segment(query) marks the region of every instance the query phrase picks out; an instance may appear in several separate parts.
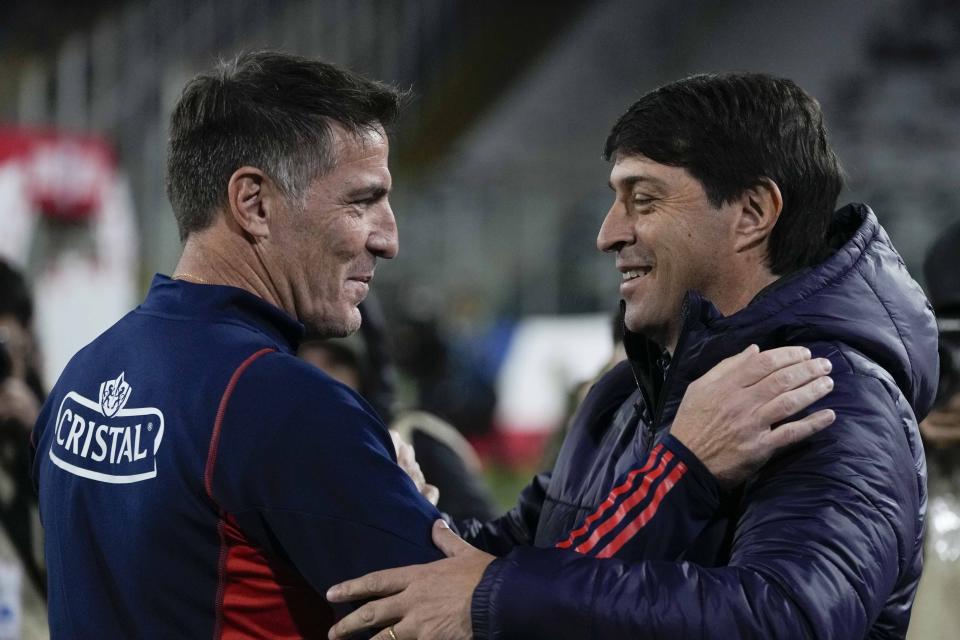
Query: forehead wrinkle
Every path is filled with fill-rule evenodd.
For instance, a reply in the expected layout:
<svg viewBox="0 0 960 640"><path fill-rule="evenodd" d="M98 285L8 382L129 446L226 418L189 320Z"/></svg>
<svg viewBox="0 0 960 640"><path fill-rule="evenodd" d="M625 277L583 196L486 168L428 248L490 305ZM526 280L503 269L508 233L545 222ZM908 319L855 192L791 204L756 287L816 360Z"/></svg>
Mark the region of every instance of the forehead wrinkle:
<svg viewBox="0 0 960 640"><path fill-rule="evenodd" d="M332 173L343 167L366 160L380 152L380 146L386 147L389 154L389 139L381 125L361 128L357 131L351 131L339 123L333 121L330 125L331 137L331 165L327 173Z"/></svg>

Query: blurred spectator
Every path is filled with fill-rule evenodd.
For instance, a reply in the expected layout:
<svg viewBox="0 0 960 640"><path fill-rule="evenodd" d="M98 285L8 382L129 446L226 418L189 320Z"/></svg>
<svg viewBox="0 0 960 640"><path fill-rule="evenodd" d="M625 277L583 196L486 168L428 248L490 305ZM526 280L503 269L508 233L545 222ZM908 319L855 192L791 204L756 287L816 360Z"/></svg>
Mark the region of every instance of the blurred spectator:
<svg viewBox="0 0 960 640"><path fill-rule="evenodd" d="M38 415L44 394L36 366L36 350L31 329L33 307L31 297L23 276L0 260L0 638L48 638L45 598L45 578L42 559L42 545L36 495L30 481L30 431Z"/></svg>
<svg viewBox="0 0 960 640"><path fill-rule="evenodd" d="M610 358L593 377L569 389L567 399L565 417L559 427L552 434L546 446L539 467L544 470L552 470L555 464L564 440L577 410L583 402L591 387L618 364L627 358L624 342L624 307L622 303L616 312L611 318L611 338L613 346L613 352Z"/></svg>
<svg viewBox="0 0 960 640"><path fill-rule="evenodd" d="M319 368L336 380L349 387L359 392L361 387L360 366L360 359L353 346L347 344L347 339L331 339L327 340L307 339L300 346L298 354L301 358Z"/></svg>
<svg viewBox="0 0 960 640"><path fill-rule="evenodd" d="M453 344L443 332L437 320L431 317L410 317L398 324L394 338L398 366L416 382L418 406L456 425L460 432L469 437L481 436L488 433L492 426L496 400L494 381L465 343Z"/></svg>
<svg viewBox="0 0 960 640"><path fill-rule="evenodd" d="M299 351L300 357L320 368L334 378L357 391L366 399L389 427L394 438L413 447L421 471L427 482L439 488L438 508L456 521L474 518L489 520L496 515L489 492L480 475L481 465L473 449L455 427L427 411L394 412L394 372L386 347L385 322L375 299L369 297L359 306L363 320L359 334L344 339L304 340ZM398 459L403 459L402 446L397 446Z"/></svg>
<svg viewBox="0 0 960 640"><path fill-rule="evenodd" d="M928 464L928 490L929 498L926 525L924 569L913 612L909 638L932 640L955 638L960 627L960 610L957 606L957 595L960 591L960 223L955 223L937 240L928 253L924 265L924 273L928 286L929 296L937 314L940 337L940 380L935 408L920 425Z"/></svg>

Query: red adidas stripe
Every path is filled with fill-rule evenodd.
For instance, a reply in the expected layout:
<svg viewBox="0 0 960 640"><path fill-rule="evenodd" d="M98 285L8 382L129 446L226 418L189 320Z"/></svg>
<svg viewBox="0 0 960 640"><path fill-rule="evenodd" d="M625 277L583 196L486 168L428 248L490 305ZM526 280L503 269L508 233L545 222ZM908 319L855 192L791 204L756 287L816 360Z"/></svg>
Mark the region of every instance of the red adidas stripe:
<svg viewBox="0 0 960 640"><path fill-rule="evenodd" d="M602 538L620 524L632 508L644 500L657 479L664 474L666 468L673 458L673 454L668 450L663 456L658 466L653 471L646 475L631 495L618 506L614 513L609 516L602 524L595 529L588 539L574 549L580 553L586 554L593 550Z"/></svg>
<svg viewBox="0 0 960 640"><path fill-rule="evenodd" d="M622 531L595 556L599 558L608 558L613 556L649 522L656 513L664 497L682 477L686 471L685 463L680 462L657 488L652 501L639 515L635 520Z"/></svg>
<svg viewBox="0 0 960 640"><path fill-rule="evenodd" d="M646 463L642 468L630 472L623 483L612 490L606 500L602 502L595 512L586 518L582 526L571 532L567 539L556 544L557 548L565 549L570 547L576 539L587 532L591 524L603 516L606 511L612 507L618 497L628 491L637 475L649 472L655 464L656 458L662 449L662 445L658 444L651 452Z"/></svg>

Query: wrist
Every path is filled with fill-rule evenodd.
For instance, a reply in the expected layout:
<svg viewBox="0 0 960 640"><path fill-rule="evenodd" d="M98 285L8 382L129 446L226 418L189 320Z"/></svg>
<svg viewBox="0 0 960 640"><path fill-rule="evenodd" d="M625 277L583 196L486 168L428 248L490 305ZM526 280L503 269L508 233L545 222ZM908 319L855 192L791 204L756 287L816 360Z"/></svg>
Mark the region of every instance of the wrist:
<svg viewBox="0 0 960 640"><path fill-rule="evenodd" d="M662 441L663 446L669 450L686 465L691 476L706 490L714 494L719 494L720 488L720 481L704 462L691 449L686 446L682 440L669 432Z"/></svg>
<svg viewBox="0 0 960 640"><path fill-rule="evenodd" d="M491 614L492 602L496 600L496 595L502 583L506 560L496 559L486 566L480 581L474 590L471 600L471 610L470 615L474 640L486 640L492 637L491 628Z"/></svg>

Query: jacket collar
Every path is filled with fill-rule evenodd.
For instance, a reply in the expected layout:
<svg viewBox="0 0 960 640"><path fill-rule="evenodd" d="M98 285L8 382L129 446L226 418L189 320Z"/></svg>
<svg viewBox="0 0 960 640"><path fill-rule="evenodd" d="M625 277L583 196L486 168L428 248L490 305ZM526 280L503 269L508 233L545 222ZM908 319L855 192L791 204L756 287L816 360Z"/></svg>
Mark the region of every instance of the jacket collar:
<svg viewBox="0 0 960 640"><path fill-rule="evenodd" d="M137 308L141 311L171 317L218 319L228 319L234 322L238 321L268 336L282 350L289 353L295 353L304 334L304 326L280 309L248 291L235 287L223 285L197 284L181 280L174 280L162 274L155 274L145 301Z"/></svg>

